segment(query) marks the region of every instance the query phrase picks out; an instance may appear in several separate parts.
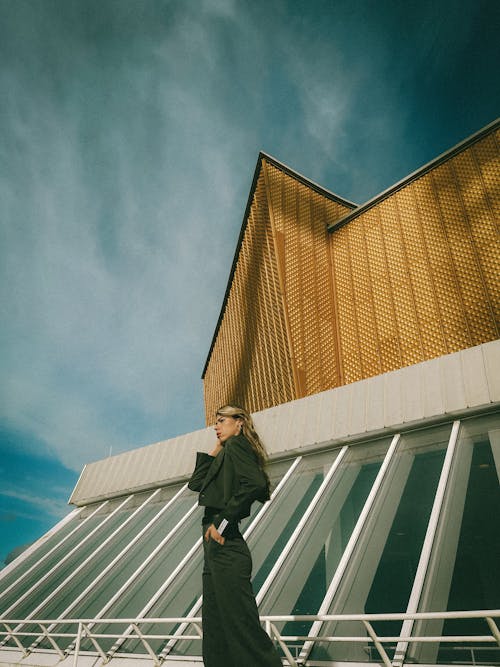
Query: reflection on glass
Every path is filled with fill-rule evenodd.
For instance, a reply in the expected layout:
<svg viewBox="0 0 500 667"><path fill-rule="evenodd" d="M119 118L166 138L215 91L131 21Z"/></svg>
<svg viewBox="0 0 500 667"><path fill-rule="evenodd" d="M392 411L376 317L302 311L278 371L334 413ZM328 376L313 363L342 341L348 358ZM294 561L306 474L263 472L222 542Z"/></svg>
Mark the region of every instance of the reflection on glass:
<svg viewBox="0 0 500 667"><path fill-rule="evenodd" d="M151 512L160 516L133 545L125 549L120 559L113 569L111 575L103 578L93 590L91 595L86 595L71 611L70 617L90 618L105 615L111 618L110 607L110 602L120 590L139 569L153 551L190 509L194 505L192 494L186 490L171 503L164 513L163 508L170 500L169 496L165 497L161 496L151 507ZM124 615L134 615L138 612L137 605L133 605L129 610L125 609ZM113 551L118 552L121 545L115 544ZM141 521L141 529L148 521ZM133 580L128 584L133 586Z"/></svg>
<svg viewBox="0 0 500 667"><path fill-rule="evenodd" d="M52 618L60 617L69 618L88 618L105 615L105 608L129 578L139 567L154 548L176 523L193 505L192 495L184 492L168 507L169 511L165 517L164 509L175 493L179 490L179 486L166 489L154 494L154 499L139 510L127 525L122 524L121 529L105 547L99 551L79 573L77 577L69 581L67 585L38 612L37 617ZM56 632L68 632L73 629L66 625L57 625ZM133 500L136 507L149 496L140 496ZM64 649L69 642L61 639L60 644ZM113 563L112 570L104 570ZM40 647L45 647L47 643L41 643ZM145 532L138 536L148 526Z"/></svg>
<svg viewBox="0 0 500 667"><path fill-rule="evenodd" d="M272 568L288 542L297 525L304 514L338 454L338 450L327 454L303 457L283 489L270 508L264 520L256 529L250 537L248 542L252 554L253 566L253 590L257 594Z"/></svg>
<svg viewBox="0 0 500 667"><path fill-rule="evenodd" d="M266 592L260 610L262 614L317 614L322 602L387 450L389 442L385 439L369 446L360 445L351 447L324 490L311 516L292 546L288 557L274 580L265 582ZM286 624L282 630L283 634L308 634L311 623L294 622ZM327 463L318 459L320 469Z"/></svg>
<svg viewBox="0 0 500 667"><path fill-rule="evenodd" d="M1 571L2 576L0 579L0 610L8 607L3 603L4 591L13 584L17 583L18 590L26 588L23 577L26 572L31 568L42 562L47 562L50 557L47 555L52 549L57 550L57 545L61 549L61 543L72 531L81 527L83 523L82 517L75 513L72 517L53 534L39 542L38 546L34 552L28 555L23 555L22 561L9 572ZM81 534L73 539L81 539ZM52 562L57 562L57 555L54 561ZM46 571L51 568L47 567ZM59 551L59 559L61 552Z"/></svg>
<svg viewBox="0 0 500 667"><path fill-rule="evenodd" d="M500 605L500 579L498 575L500 559L500 486L500 414L466 420L462 422L441 516L421 599L419 611L445 611L498 609ZM473 658L470 647L465 644L456 645L423 643L410 646L408 654L412 660L428 662L471 662ZM480 619L429 621L415 625L414 634L444 635L481 635L490 633L485 621ZM490 664L499 662L498 652L491 645L474 642L474 660Z"/></svg>
<svg viewBox="0 0 500 667"><path fill-rule="evenodd" d="M116 557L126 549L128 544L133 540L140 531L155 515L158 511L158 506L154 504L148 506L137 516L119 531L110 542L100 549L78 573L78 577L74 577L51 600L36 613L43 618L56 618L61 614L67 615L66 610L79 595L85 589L92 583L109 564ZM99 597L98 591L91 589L81 605L87 607ZM120 576L107 582L107 589L111 583L115 588Z"/></svg>
<svg viewBox="0 0 500 667"><path fill-rule="evenodd" d="M20 584L21 588L15 587L7 593L2 601L2 610L12 618L25 618L72 573L81 562L95 551L96 547L104 541L120 524L130 513L128 502L114 514L113 513L125 499L121 498L113 502L108 503L105 507L90 518L82 531L78 531L59 549L44 562L41 568L36 568L25 577ZM33 585L37 587L28 595L24 595ZM49 575L51 567L55 568ZM92 530L96 531L91 535Z"/></svg>
<svg viewBox="0 0 500 667"><path fill-rule="evenodd" d="M93 615L111 618L134 618L140 615L199 537L200 510L196 510L179 526L173 535L172 531L196 502L192 493L186 490L179 496L162 516L158 524L154 524L136 545L126 551L121 569L116 568L116 574L97 589L97 595L91 600L84 601L71 613ZM118 624L108 625L100 624L93 627L94 632L116 634L125 631L127 624ZM105 650L110 649L114 642L101 641ZM91 649L90 643L82 642L82 648Z"/></svg>
<svg viewBox="0 0 500 667"><path fill-rule="evenodd" d="M413 432L402 437L376 497L352 556L333 598L329 613L376 613L405 612L413 584L452 425ZM311 659L370 661L379 659L377 652L369 643L327 642L315 644L311 654ZM337 623L324 623L320 634L326 636L365 636L367 631L359 621ZM383 635L399 635L401 623L397 622L373 623L375 631ZM393 653L395 646L386 648L389 654Z"/></svg>

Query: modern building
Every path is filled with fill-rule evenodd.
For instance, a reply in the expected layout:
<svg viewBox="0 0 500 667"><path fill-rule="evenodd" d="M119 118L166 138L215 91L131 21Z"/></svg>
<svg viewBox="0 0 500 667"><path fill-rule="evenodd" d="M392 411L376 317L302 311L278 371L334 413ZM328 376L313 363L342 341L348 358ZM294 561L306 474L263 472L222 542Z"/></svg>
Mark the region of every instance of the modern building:
<svg viewBox="0 0 500 667"><path fill-rule="evenodd" d="M318 186L265 154L259 157L223 305L203 374L208 425L217 406L232 401L249 407L271 455L270 472L274 488L271 502L257 506L243 526L254 558L254 585L264 625L282 650L284 664L317 666L361 664L500 665L500 121L495 122L360 207ZM0 665L159 665L182 667L200 664L201 512L186 485L197 450L209 450L214 436L209 428L86 465L73 492L71 514L0 572Z"/></svg>

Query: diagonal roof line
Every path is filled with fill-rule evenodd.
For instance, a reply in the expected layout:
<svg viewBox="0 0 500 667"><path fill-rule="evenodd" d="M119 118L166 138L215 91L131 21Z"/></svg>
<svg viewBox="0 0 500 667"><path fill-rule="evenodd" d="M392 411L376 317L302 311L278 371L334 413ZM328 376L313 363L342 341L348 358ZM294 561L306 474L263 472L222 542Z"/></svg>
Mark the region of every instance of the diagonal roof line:
<svg viewBox="0 0 500 667"><path fill-rule="evenodd" d="M366 211L404 187L458 154L490 133L500 127L500 117L467 138L438 156L374 197L328 226L328 231L333 232L337 230L357 217L357 216Z"/></svg>
<svg viewBox="0 0 500 667"><path fill-rule="evenodd" d="M338 195L323 187L299 173L293 170L289 167L272 156L261 151L259 154L259 159L263 158L268 162L277 168L321 195L333 201L349 208L356 209L359 205Z"/></svg>
<svg viewBox="0 0 500 667"><path fill-rule="evenodd" d="M475 133L421 167L363 204L359 206L348 200L342 198L301 175L276 159L260 150L238 240L223 302L202 374L204 379L222 321L229 296L231 286L246 228L249 214L263 159L293 178L325 197L336 202L353 209L327 228L330 233L337 230L367 210L433 169L450 159L491 132L500 127L500 118L495 120Z"/></svg>
<svg viewBox="0 0 500 667"><path fill-rule="evenodd" d="M240 251L246 229L248 219L253 198L261 168L262 158L263 153L259 153L249 194L237 243L223 301L205 364L203 370L201 378L204 379L217 337L225 311L233 278L235 272Z"/></svg>
<svg viewBox="0 0 500 667"><path fill-rule="evenodd" d="M249 215L255 191L262 166L263 159L296 180L300 182L321 195L335 202L348 207L352 209L356 209L356 204L340 197L301 175L271 156L260 150L250 190L236 247L224 297L219 316L212 339L210 347L201 377L204 379L217 337L224 315L240 251L247 225Z"/></svg>

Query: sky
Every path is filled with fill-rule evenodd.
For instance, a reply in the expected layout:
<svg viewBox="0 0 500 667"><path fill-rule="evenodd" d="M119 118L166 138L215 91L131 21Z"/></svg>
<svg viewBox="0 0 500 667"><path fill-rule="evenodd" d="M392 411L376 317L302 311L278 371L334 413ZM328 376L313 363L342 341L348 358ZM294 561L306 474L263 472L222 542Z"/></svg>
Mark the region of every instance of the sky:
<svg viewBox="0 0 500 667"><path fill-rule="evenodd" d="M34 541L70 511L67 501L84 463L204 427L201 374L218 317L259 151L263 150L336 194L361 204L499 116L498 59L499 2L487 0L329 0L0 0L0 565L14 549Z"/></svg>

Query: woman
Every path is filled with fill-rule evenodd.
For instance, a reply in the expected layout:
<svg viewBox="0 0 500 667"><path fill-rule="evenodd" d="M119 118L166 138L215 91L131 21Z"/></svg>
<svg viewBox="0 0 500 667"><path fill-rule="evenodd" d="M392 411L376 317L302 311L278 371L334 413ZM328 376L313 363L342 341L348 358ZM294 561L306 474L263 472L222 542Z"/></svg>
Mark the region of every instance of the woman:
<svg viewBox="0 0 500 667"><path fill-rule="evenodd" d="M203 519L204 551L203 586L203 658L205 667L281 667L282 663L269 637L261 626L251 583L252 560L249 550L239 530L238 522L249 515L253 501L269 501L269 480L264 470L266 459L265 449L256 432L251 417L242 407L224 406L218 410L215 428L218 443L209 454L198 452L195 468L188 487L199 492L199 504L205 507Z"/></svg>

